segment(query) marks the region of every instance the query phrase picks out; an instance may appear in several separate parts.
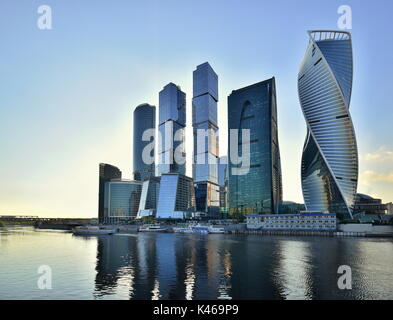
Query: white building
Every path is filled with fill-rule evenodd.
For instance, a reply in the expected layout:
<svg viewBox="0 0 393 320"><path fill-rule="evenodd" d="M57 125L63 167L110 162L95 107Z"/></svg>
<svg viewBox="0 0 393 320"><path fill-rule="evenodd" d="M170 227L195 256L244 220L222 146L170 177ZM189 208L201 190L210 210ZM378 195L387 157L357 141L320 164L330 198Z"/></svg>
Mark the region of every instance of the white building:
<svg viewBox="0 0 393 320"><path fill-rule="evenodd" d="M393 213L393 203L391 202L386 204L387 208L387 214L392 215Z"/></svg>
<svg viewBox="0 0 393 320"><path fill-rule="evenodd" d="M270 215L260 214L253 214L247 215L247 229L258 230L258 229L265 230L298 230L321 231L334 231L337 227L336 215L316 212L303 212L299 214L274 214Z"/></svg>

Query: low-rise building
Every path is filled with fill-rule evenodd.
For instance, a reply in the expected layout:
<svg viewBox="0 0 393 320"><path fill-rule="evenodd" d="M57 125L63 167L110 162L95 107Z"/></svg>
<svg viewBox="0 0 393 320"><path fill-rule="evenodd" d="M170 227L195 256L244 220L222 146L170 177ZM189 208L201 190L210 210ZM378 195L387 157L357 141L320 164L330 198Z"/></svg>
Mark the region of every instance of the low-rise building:
<svg viewBox="0 0 393 320"><path fill-rule="evenodd" d="M141 195L138 212L137 219L145 217L150 216L154 217L156 213L160 184L160 177L151 177L143 182L142 187Z"/></svg>
<svg viewBox="0 0 393 320"><path fill-rule="evenodd" d="M190 177L177 173L166 173L161 175L159 194L156 216L157 219L182 219L191 218L193 213L195 212L195 193L193 181Z"/></svg>
<svg viewBox="0 0 393 320"><path fill-rule="evenodd" d="M387 210L387 214L392 215L393 213L393 203L391 202L386 204Z"/></svg>
<svg viewBox="0 0 393 320"><path fill-rule="evenodd" d="M382 203L381 199L374 198L370 196L365 194L357 193L355 199L354 212L352 213L356 214L360 213L364 213L368 215L370 214L374 214L381 215L386 214L387 209L387 205Z"/></svg>
<svg viewBox="0 0 393 320"><path fill-rule="evenodd" d="M136 218L138 211L140 198L141 194L142 182L122 179L113 179L110 181L105 183L104 215L104 223L117 223L134 219Z"/></svg>
<svg viewBox="0 0 393 320"><path fill-rule="evenodd" d="M298 230L321 231L334 231L337 227L336 215L332 213L308 212L302 212L298 214L272 214L268 215L262 214L251 214L246 216L247 229L260 230Z"/></svg>

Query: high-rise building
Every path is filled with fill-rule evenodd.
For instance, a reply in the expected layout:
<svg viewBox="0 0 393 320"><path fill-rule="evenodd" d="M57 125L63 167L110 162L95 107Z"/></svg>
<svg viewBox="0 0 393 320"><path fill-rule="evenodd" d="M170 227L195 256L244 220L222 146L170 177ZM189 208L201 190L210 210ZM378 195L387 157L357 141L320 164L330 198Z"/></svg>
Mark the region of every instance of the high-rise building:
<svg viewBox="0 0 393 320"><path fill-rule="evenodd" d="M185 148L184 144L186 120L186 97L185 93L181 91L180 87L172 83L168 83L159 94L159 120L158 129L159 133L158 140L159 157L158 172L159 176L164 173L176 173L185 174Z"/></svg>
<svg viewBox="0 0 393 320"><path fill-rule="evenodd" d="M117 179L115 179L105 183L104 219L104 222L109 223L116 223L124 220L128 220L136 218L138 213L139 203L141 194L142 182L136 181Z"/></svg>
<svg viewBox="0 0 393 320"><path fill-rule="evenodd" d="M273 214L278 212L278 206L282 198L282 187L280 157L278 140L277 123L276 90L275 77L234 91L228 96L228 170L229 182L228 189L229 215L245 215L251 213ZM249 155L241 154L249 159L249 166L235 163L232 155L233 149L241 151L244 146L250 150ZM238 136L237 142L233 140L231 132L234 128ZM243 142L243 131L250 133L248 137Z"/></svg>
<svg viewBox="0 0 393 320"><path fill-rule="evenodd" d="M196 205L196 211L212 218L219 217L219 199L218 170L218 160L219 148L217 130L218 132L217 115L218 87L218 77L208 62L198 65L193 74L193 85L192 116L194 143L193 162L193 177L195 185Z"/></svg>
<svg viewBox="0 0 393 320"><path fill-rule="evenodd" d="M192 179L184 175L177 173L163 173L161 177L157 209L156 218L161 219L180 219L191 218L193 213L195 210L195 196L193 183Z"/></svg>
<svg viewBox="0 0 393 320"><path fill-rule="evenodd" d="M155 130L156 120L156 107L148 104L142 104L137 106L133 113L133 172L134 180L139 181L143 181L155 175L155 165L154 160L150 163L147 163L146 159L143 159L143 151L145 147L153 141L153 137L148 137L151 141L144 141L143 136L146 131L146 135L149 130ZM154 159L155 153L154 155L154 148L151 152L152 159Z"/></svg>
<svg viewBox="0 0 393 320"><path fill-rule="evenodd" d="M116 167L109 164L101 163L99 165L99 191L98 212L98 219L101 224L104 220L104 201L105 187L105 183L111 180L112 179L121 179L122 175L121 171Z"/></svg>
<svg viewBox="0 0 393 320"><path fill-rule="evenodd" d="M356 139L349 109L352 88L353 68L351 35L347 32L339 31L309 31L309 44L301 65L298 78L298 91L300 103L307 126L307 134L303 150L301 168L301 177L304 200L307 210L336 213L338 218L351 218L354 205L358 179L358 156Z"/></svg>

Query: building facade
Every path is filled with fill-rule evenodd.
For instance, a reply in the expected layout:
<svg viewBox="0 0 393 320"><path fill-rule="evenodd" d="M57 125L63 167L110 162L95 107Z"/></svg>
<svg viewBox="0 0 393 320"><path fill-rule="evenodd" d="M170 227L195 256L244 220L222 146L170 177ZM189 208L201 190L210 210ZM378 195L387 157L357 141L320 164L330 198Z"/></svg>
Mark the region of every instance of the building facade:
<svg viewBox="0 0 393 320"><path fill-rule="evenodd" d="M335 231L337 227L337 220L335 214L313 213L302 213L298 214L287 214L261 215L255 214L247 215L246 221L247 223L247 228L253 230L293 230L306 231L304 230L313 231Z"/></svg>
<svg viewBox="0 0 393 320"><path fill-rule="evenodd" d="M228 190L228 203L229 215L239 215L243 216L250 213L256 213L273 214L278 212L278 206L282 198L282 186L280 156L277 127L277 112L275 78L260 82L232 92L228 98L228 153L229 157L228 166L228 175L229 179ZM235 164L232 158L233 148L240 151L247 143L249 148L249 164L246 168L241 164ZM234 141L230 134L233 129L237 130L238 139ZM243 130L249 131L249 138L243 141ZM235 170L242 166L245 174L235 174Z"/></svg>
<svg viewBox="0 0 393 320"><path fill-rule="evenodd" d="M147 145L148 145L153 141L153 137L149 137L150 141L144 141L143 137L144 133L148 130L155 130L156 122L156 107L148 104L142 104L137 106L133 113L133 172L134 180L139 181L143 181L155 175L155 170L154 155L155 157L154 147L151 152L151 156L153 160L151 163L147 163L146 159L143 159L143 151Z"/></svg>
<svg viewBox="0 0 393 320"><path fill-rule="evenodd" d="M98 199L99 197L98 204L98 218L100 223L104 222L104 213L105 183L111 180L112 179L121 179L122 175L121 171L116 167L109 164L101 163L99 165L99 192Z"/></svg>
<svg viewBox="0 0 393 320"><path fill-rule="evenodd" d="M191 218L193 213L195 210L195 193L192 179L184 175L176 173L171 173L167 174L163 173L161 177L159 195L157 209L156 218L161 219L182 219Z"/></svg>
<svg viewBox="0 0 393 320"><path fill-rule="evenodd" d="M359 213L370 214L382 215L387 213L388 206L385 204L383 204L381 199L377 199L365 194L357 193L355 199L355 203L353 213L355 214Z"/></svg>
<svg viewBox="0 0 393 320"><path fill-rule="evenodd" d="M157 208L158 199L160 186L160 177L152 177L143 182L140 201L139 206L137 218L140 218L150 216L155 216Z"/></svg>
<svg viewBox="0 0 393 320"><path fill-rule="evenodd" d="M305 205L303 204L297 203L290 201L282 201L279 206L279 213L282 214L296 214L306 210Z"/></svg>
<svg viewBox="0 0 393 320"><path fill-rule="evenodd" d="M303 150L301 166L301 176L303 196L307 210L336 213L338 218L352 218L358 179L358 156L356 139L349 109L351 97L353 70L351 34L347 32L337 31L309 31L309 44L301 65L298 78L298 93L301 106L307 125L307 134Z"/></svg>
<svg viewBox="0 0 393 320"><path fill-rule="evenodd" d="M228 158L227 156L223 156L219 158L220 162L218 166L218 181L220 189L220 216L223 218L227 218L228 210Z"/></svg>
<svg viewBox="0 0 393 320"><path fill-rule="evenodd" d="M219 151L217 115L218 89L218 77L208 62L198 65L193 74L193 88L192 111L192 117L194 144L193 159L193 177L195 185L196 205L196 211L211 218L218 218L220 205L220 188L218 182L218 159Z"/></svg>
<svg viewBox="0 0 393 320"><path fill-rule="evenodd" d="M138 181L116 179L105 183L104 219L104 223L116 223L133 219L137 217L142 186L142 182Z"/></svg>
<svg viewBox="0 0 393 320"><path fill-rule="evenodd" d="M159 133L158 140L158 157L159 161L158 168L158 176L165 173L176 173L185 174L185 148L184 144L185 140L186 112L186 97L185 93L181 91L180 87L172 83L168 83L159 94L159 120L158 129Z"/></svg>
<svg viewBox="0 0 393 320"><path fill-rule="evenodd" d="M393 215L393 203L391 202L386 204L387 210L387 214L392 215Z"/></svg>

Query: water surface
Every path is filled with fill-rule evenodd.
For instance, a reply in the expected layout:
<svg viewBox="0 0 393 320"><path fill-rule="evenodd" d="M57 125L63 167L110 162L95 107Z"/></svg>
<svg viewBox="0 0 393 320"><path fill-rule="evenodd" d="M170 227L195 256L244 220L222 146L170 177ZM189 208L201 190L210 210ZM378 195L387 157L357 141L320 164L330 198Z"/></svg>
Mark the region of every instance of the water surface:
<svg viewBox="0 0 393 320"><path fill-rule="evenodd" d="M73 236L70 232L16 228L0 231L0 299L393 299L393 241L388 239L351 238L295 237L247 235L200 235L153 233L121 234L110 236L88 237ZM340 290L337 285L338 275L337 270L340 265L349 265L352 270L352 290ZM39 290L37 283L40 276L37 269L42 265L50 266L52 273L52 290Z"/></svg>

